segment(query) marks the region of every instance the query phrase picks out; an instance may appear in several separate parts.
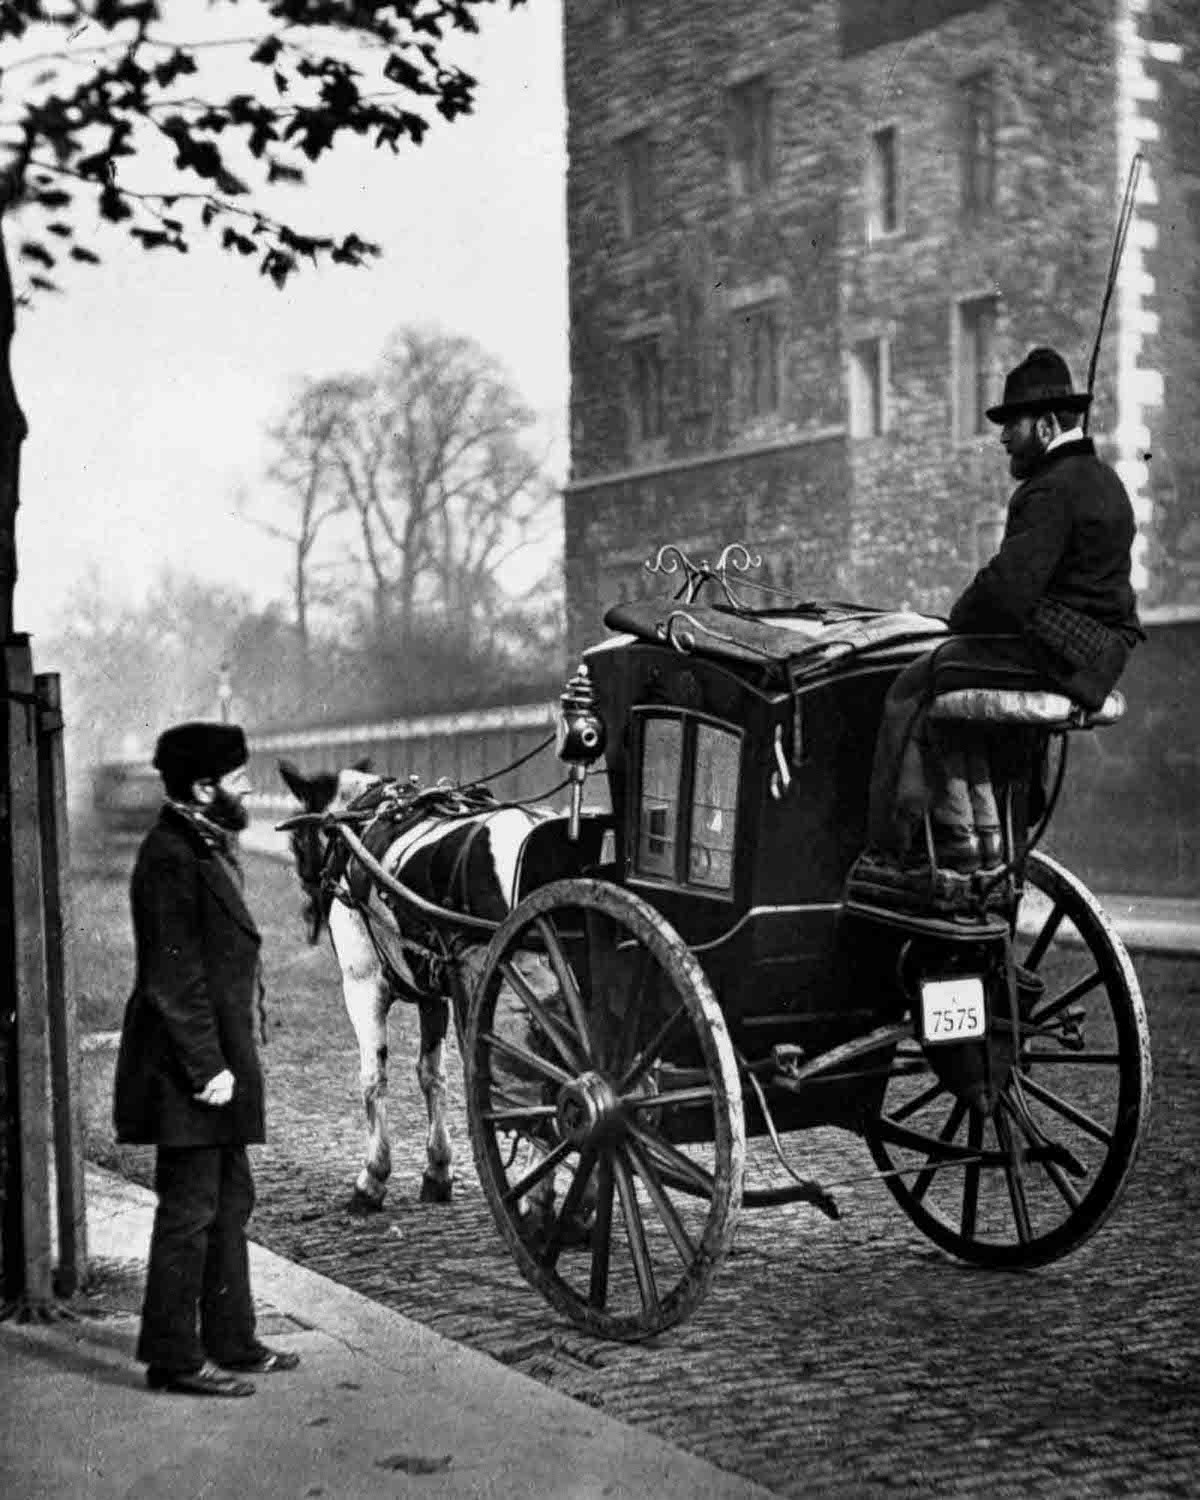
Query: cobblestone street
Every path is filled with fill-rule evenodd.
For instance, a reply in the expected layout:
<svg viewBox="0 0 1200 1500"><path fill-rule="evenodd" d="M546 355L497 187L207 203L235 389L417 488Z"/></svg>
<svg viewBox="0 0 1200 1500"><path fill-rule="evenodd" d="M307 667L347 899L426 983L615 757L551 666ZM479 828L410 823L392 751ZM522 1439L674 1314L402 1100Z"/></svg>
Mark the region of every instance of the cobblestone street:
<svg viewBox="0 0 1200 1500"><path fill-rule="evenodd" d="M839 1186L839 1223L800 1208L744 1213L734 1252L694 1318L653 1343L622 1347L585 1338L557 1316L519 1276L490 1218L472 1168L456 1056L451 1065L452 1121L460 1177L452 1206L419 1204L425 1109L415 1083L416 1015L402 1006L392 1012L390 1112L395 1165L385 1209L365 1219L344 1210L364 1146L355 1049L329 947L304 948L291 871L257 856L248 861L249 899L263 926L270 1001L269 1144L255 1154L259 1199L251 1231L264 1245L596 1407L788 1496L1192 1496L1200 1483L1200 1310L1195 1243L1200 1232L1200 1040L1192 1016L1200 997L1200 963L1157 959L1138 964L1149 1011L1156 1069L1153 1126L1128 1192L1113 1219L1080 1252L1038 1273L1005 1275L964 1268L930 1246L871 1177L867 1151L851 1137L826 1130L784 1138L797 1169ZM118 908L127 866L86 871L77 888L87 945L112 960L118 923L87 920L94 907ZM144 1175L145 1153L123 1152L124 1170ZM751 1170L768 1166L762 1145L752 1144Z"/></svg>

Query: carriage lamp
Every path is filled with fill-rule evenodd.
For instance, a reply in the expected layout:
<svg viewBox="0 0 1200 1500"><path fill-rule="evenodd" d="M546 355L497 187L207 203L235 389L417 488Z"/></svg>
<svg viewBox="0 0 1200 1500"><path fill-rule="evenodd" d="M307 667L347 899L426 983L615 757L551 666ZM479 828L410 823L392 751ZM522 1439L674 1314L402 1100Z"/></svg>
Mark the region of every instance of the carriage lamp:
<svg viewBox="0 0 1200 1500"><path fill-rule="evenodd" d="M578 840L583 788L589 767L604 751L606 740L605 724L596 709L595 693L586 665L581 665L569 680L561 696L556 742L556 754L567 765L570 784L570 799L568 838L573 842Z"/></svg>

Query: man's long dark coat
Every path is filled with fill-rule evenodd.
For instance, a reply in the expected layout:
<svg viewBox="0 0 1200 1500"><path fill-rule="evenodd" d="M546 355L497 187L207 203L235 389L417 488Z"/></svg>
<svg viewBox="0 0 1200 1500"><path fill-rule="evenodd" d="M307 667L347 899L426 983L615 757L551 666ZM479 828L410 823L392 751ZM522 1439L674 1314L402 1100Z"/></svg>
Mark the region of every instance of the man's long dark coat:
<svg viewBox="0 0 1200 1500"><path fill-rule="evenodd" d="M118 1141L176 1147L246 1145L264 1139L263 1081L255 1034L258 1005L260 935L232 873L187 819L167 804L140 848L132 878L131 899L137 961L135 987L126 1007L116 1074L114 1121ZM235 1076L233 1100L216 1107L198 1102L193 1096L225 1068Z"/></svg>
<svg viewBox="0 0 1200 1500"><path fill-rule="evenodd" d="M949 630L958 635L1022 634L1033 652L1031 664L1072 697L1097 709L1119 678L1129 651L1142 635L1131 580L1131 550L1137 528L1130 500L1118 474L1096 456L1093 442L1085 437L1050 450L1010 498L1004 536L997 554L976 575L949 612ZM1040 611L1047 601L1067 608L1071 634L1065 643ZM1080 652L1072 659L1063 655L1063 644Z"/></svg>

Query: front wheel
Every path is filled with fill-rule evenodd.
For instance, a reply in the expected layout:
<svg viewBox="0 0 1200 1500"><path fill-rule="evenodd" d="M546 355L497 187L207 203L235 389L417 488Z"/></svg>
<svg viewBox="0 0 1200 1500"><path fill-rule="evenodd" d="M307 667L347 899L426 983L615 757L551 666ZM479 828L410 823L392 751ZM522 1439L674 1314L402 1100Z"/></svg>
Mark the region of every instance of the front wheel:
<svg viewBox="0 0 1200 1500"><path fill-rule="evenodd" d="M1151 1059L1146 1009L1129 956L1102 908L1083 884L1052 858L1036 850L1028 856L1012 957L1020 967L1018 1041L1011 1071L990 1117L976 1111L944 1087L915 1043L898 1050L879 1114L867 1123L866 1141L890 1191L915 1225L944 1250L979 1265L1011 1268L1044 1265L1077 1248L1107 1220L1123 1191L1149 1120Z"/></svg>
<svg viewBox="0 0 1200 1500"><path fill-rule="evenodd" d="M678 1323L699 1303L732 1241L742 1194L745 1147L740 1081L725 1022L702 967L659 912L624 888L596 879L568 879L539 888L505 919L488 947L471 1005L466 1034L467 1115L478 1174L492 1211L522 1273L547 1300L589 1333L610 1339L641 1340Z"/></svg>

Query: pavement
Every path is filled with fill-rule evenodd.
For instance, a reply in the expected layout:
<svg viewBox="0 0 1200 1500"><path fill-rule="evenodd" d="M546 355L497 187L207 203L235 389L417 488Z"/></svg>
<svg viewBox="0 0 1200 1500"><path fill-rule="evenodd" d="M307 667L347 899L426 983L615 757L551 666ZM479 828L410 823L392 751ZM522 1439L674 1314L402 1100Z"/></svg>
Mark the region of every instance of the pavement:
<svg viewBox="0 0 1200 1500"><path fill-rule="evenodd" d="M1096 896L1130 952L1148 955L1200 955L1200 898L1172 897L1098 892ZM273 821L255 822L240 835L244 848L272 857L286 860L291 858L287 835L273 828Z"/></svg>
<svg viewBox="0 0 1200 1500"><path fill-rule="evenodd" d="M355 1500L418 1494L431 1500L467 1497L573 1500L641 1495L659 1500L752 1500L769 1492L445 1338L351 1290L253 1244L250 1259L261 1337L302 1357L298 1370L260 1377L252 1398L223 1400L149 1392L134 1356L140 1291L155 1203L151 1192L90 1164L86 1176L89 1248L93 1279L118 1291L68 1318L0 1322L0 1494L24 1500L105 1500L109 1497L302 1497Z"/></svg>

